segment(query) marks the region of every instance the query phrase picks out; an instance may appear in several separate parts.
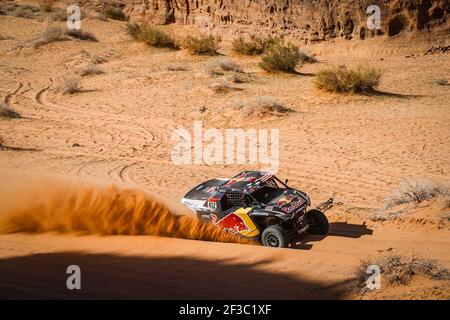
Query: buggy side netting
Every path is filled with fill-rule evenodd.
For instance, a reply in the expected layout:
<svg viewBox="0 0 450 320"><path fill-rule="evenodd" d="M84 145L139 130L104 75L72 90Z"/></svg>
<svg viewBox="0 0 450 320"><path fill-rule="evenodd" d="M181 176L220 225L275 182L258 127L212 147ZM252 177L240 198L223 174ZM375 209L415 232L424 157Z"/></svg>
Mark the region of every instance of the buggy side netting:
<svg viewBox="0 0 450 320"><path fill-rule="evenodd" d="M248 195L240 193L241 192L228 192L227 191L226 196L230 202L234 206L248 207L251 206L251 201Z"/></svg>

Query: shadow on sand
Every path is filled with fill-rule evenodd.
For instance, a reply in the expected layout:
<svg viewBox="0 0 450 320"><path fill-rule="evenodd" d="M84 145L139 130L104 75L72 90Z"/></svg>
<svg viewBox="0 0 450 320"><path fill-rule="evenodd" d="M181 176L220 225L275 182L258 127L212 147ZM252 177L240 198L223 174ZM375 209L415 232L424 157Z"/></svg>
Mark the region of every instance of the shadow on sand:
<svg viewBox="0 0 450 320"><path fill-rule="evenodd" d="M6 151L42 151L42 149L30 148L16 147L10 146L0 145L0 152L1 150Z"/></svg>
<svg viewBox="0 0 450 320"><path fill-rule="evenodd" d="M307 234L299 238L297 242L291 246L293 249L310 250L313 246L311 242L315 242L323 240L324 238L332 236L337 237L355 238L359 238L365 235L372 235L374 230L367 228L366 224L352 224L345 222L331 222L329 232L327 235L311 235Z"/></svg>
<svg viewBox="0 0 450 320"><path fill-rule="evenodd" d="M54 298L65 299L96 299L100 298L113 299L262 299L299 299L303 298L322 299L338 299L343 297L343 287L346 282L321 285L312 279L305 280L286 274L272 273L261 269L258 265L267 263L267 261L246 264L223 260L201 260L182 257L159 257L121 256L110 254L92 254L77 252L35 254L28 256L0 259L0 299L29 299L33 298L46 299ZM70 275L66 273L68 265L78 265L81 270L81 290L68 290L65 283Z"/></svg>
<svg viewBox="0 0 450 320"><path fill-rule="evenodd" d="M424 95L420 95L406 94L393 93L371 89L373 90L369 90L362 92L358 93L361 95L367 96L371 96L386 97L397 98L406 99L411 98L415 98L424 97Z"/></svg>

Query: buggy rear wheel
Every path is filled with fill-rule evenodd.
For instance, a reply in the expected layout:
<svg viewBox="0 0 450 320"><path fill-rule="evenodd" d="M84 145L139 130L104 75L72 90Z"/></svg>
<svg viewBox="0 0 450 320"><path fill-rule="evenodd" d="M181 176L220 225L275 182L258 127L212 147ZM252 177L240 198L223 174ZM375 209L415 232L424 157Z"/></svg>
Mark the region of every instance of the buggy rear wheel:
<svg viewBox="0 0 450 320"><path fill-rule="evenodd" d="M308 218L309 227L307 232L310 234L322 235L326 235L328 233L329 229L329 223L327 218L324 213L319 210L315 209L311 210L306 213L307 220Z"/></svg>
<svg viewBox="0 0 450 320"><path fill-rule="evenodd" d="M289 244L289 239L286 233L283 228L277 225L273 225L268 227L263 231L261 239L264 246L275 247L281 247L286 248Z"/></svg>

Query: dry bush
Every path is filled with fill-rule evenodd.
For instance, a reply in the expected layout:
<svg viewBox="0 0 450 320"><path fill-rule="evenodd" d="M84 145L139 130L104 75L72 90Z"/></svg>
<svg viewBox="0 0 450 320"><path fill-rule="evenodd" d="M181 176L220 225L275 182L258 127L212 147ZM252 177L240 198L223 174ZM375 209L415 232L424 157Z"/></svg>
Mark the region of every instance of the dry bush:
<svg viewBox="0 0 450 320"><path fill-rule="evenodd" d="M220 80L213 83L209 86L211 90L212 90L216 93L223 94L223 93L227 93L235 89L227 82L223 80Z"/></svg>
<svg viewBox="0 0 450 320"><path fill-rule="evenodd" d="M265 38L254 35L252 35L248 38L244 38L246 37L241 36L237 38L232 41L232 50L236 53L244 55L259 55L263 53L268 48L273 45L281 43L281 40L270 36Z"/></svg>
<svg viewBox="0 0 450 320"><path fill-rule="evenodd" d="M55 8L56 9L53 9L50 16L50 20L52 21L56 21L63 22L67 21L67 16L68 18L66 11L64 10L59 9Z"/></svg>
<svg viewBox="0 0 450 320"><path fill-rule="evenodd" d="M11 36L7 35L0 34L0 41L7 40L14 40L15 38Z"/></svg>
<svg viewBox="0 0 450 320"><path fill-rule="evenodd" d="M21 115L21 114L14 109L12 107L5 103L1 104L0 105L0 117L3 118L15 119L23 117Z"/></svg>
<svg viewBox="0 0 450 320"><path fill-rule="evenodd" d="M432 279L441 280L450 280L450 271L447 269L441 266L434 260L415 256L408 259L396 254L393 254L384 256L374 261L367 260L361 261L360 265L355 269L354 274L355 278L362 287L370 276L371 275L365 272L370 265L379 265L382 278L388 286L407 285L415 275L422 275L427 276Z"/></svg>
<svg viewBox="0 0 450 320"><path fill-rule="evenodd" d="M184 40L183 46L192 54L199 55L216 55L221 39L212 35L202 35L197 37L191 36L187 36Z"/></svg>
<svg viewBox="0 0 450 320"><path fill-rule="evenodd" d="M50 13L46 15L51 19L49 20L55 21L66 22L68 17L67 13L66 8L61 9L61 8L54 7ZM80 19L82 20L86 17L86 13L82 10L80 10L80 15L81 13Z"/></svg>
<svg viewBox="0 0 450 320"><path fill-rule="evenodd" d="M94 75L103 74L104 72L103 70L94 64L88 64L88 65L81 67L78 71L77 69L77 74L81 76Z"/></svg>
<svg viewBox="0 0 450 320"><path fill-rule="evenodd" d="M365 283L370 275L367 273L366 272L368 267L373 264L371 261L366 259L367 260L361 260L359 265L354 269L354 278L357 280L358 284L365 284Z"/></svg>
<svg viewBox="0 0 450 320"><path fill-rule="evenodd" d="M391 195L387 196L384 200L384 208L390 208L399 205L407 203L420 203L426 200L442 196L445 197L450 197L450 184L445 185L434 181L423 179L414 179L409 181L404 181L400 184L398 188L393 191Z"/></svg>
<svg viewBox="0 0 450 320"><path fill-rule="evenodd" d="M96 55L95 55L91 57L90 62L94 64L102 64L108 61L105 57L100 56Z"/></svg>
<svg viewBox="0 0 450 320"><path fill-rule="evenodd" d="M100 13L97 12L93 14L92 13L91 18L96 19L100 21L104 21L107 22L108 20L108 19L105 14L104 12L100 12Z"/></svg>
<svg viewBox="0 0 450 320"><path fill-rule="evenodd" d="M66 35L70 37L85 41L98 42L97 38L92 33L85 31L84 31L81 29L67 29L66 31Z"/></svg>
<svg viewBox="0 0 450 320"><path fill-rule="evenodd" d="M264 70L270 72L286 72L290 73L295 72L295 68L302 62L302 55L299 50L298 47L290 43L286 44L277 43L277 44L272 45L266 49L264 54L261 58L260 67Z"/></svg>
<svg viewBox="0 0 450 320"><path fill-rule="evenodd" d="M39 13L40 9L31 5L19 5L12 11L12 15L16 17L20 17L29 19L33 19L39 15Z"/></svg>
<svg viewBox="0 0 450 320"><path fill-rule="evenodd" d="M54 42L59 41L62 39L63 32L61 28L58 26L49 26L41 35L37 40L33 41L31 45L32 45L33 48L37 48L44 45Z"/></svg>
<svg viewBox="0 0 450 320"><path fill-rule="evenodd" d="M253 116L260 117L267 115L280 115L292 111L281 103L274 98L269 96L260 96L258 97L254 97L245 102L240 101L236 103L235 108L241 111L241 114L244 118Z"/></svg>
<svg viewBox="0 0 450 320"><path fill-rule="evenodd" d="M55 0L40 0L38 1L41 12L48 13L53 11L54 7Z"/></svg>
<svg viewBox="0 0 450 320"><path fill-rule="evenodd" d="M444 208L449 209L450 207L450 196L448 196L444 201Z"/></svg>
<svg viewBox="0 0 450 320"><path fill-rule="evenodd" d="M126 33L134 39L138 41L141 41L141 37L142 31L146 26L146 24L134 23L127 23L126 28Z"/></svg>
<svg viewBox="0 0 450 320"><path fill-rule="evenodd" d="M127 20L127 19L124 13L121 8L112 7L108 7L103 11L103 15L106 17L104 18L116 20L123 21Z"/></svg>
<svg viewBox="0 0 450 320"><path fill-rule="evenodd" d="M63 78L61 83L59 87L59 91L63 94L73 94L79 92L81 92L80 78L77 76L67 76Z"/></svg>
<svg viewBox="0 0 450 320"><path fill-rule="evenodd" d="M233 72L227 76L226 79L231 82L236 84L245 83L251 82L253 79L251 76L245 73L241 72Z"/></svg>
<svg viewBox="0 0 450 320"><path fill-rule="evenodd" d="M306 53L303 51L299 51L300 56L300 60L304 63L308 63L312 64L317 62L317 60L314 55Z"/></svg>
<svg viewBox="0 0 450 320"><path fill-rule="evenodd" d="M14 11L16 8L16 4L13 2L4 1L0 1L0 15L11 15Z"/></svg>
<svg viewBox="0 0 450 320"><path fill-rule="evenodd" d="M190 69L188 65L178 63L174 63L167 66L166 69L168 71L188 71Z"/></svg>
<svg viewBox="0 0 450 320"><path fill-rule="evenodd" d="M176 41L173 36L169 34L157 27L146 23L127 23L126 30L127 34L136 40L144 43L150 46L159 47L169 48L174 49L178 49L179 47Z"/></svg>
<svg viewBox="0 0 450 320"><path fill-rule="evenodd" d="M207 64L205 69L208 74L212 76L219 75L223 75L225 71L226 72L236 72L240 73L243 72L243 71L239 65L234 61L230 59L226 58L222 58L220 59L216 59L209 62Z"/></svg>
<svg viewBox="0 0 450 320"><path fill-rule="evenodd" d="M341 93L356 93L373 91L375 87L379 84L382 72L377 69L369 67L364 67L360 66L353 69L341 66L324 69L318 72L314 81L315 86L319 89L330 92Z"/></svg>
<svg viewBox="0 0 450 320"><path fill-rule="evenodd" d="M101 64L106 62L109 60L106 57L97 55L93 55L90 60L92 62L90 63L97 64Z"/></svg>
<svg viewBox="0 0 450 320"><path fill-rule="evenodd" d="M437 85L445 86L450 85L449 80L445 79L435 79L437 80L433 80L433 83Z"/></svg>

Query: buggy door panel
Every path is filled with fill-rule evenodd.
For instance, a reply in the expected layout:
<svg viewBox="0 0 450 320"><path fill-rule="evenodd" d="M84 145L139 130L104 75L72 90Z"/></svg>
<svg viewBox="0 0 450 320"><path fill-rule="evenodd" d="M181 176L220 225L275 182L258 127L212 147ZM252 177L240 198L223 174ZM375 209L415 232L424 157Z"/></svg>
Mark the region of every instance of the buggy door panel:
<svg viewBox="0 0 450 320"><path fill-rule="evenodd" d="M244 221L245 225L249 228L246 230L242 230L244 231L239 232L242 236L249 237L254 237L258 236L260 232L256 225L253 221L249 214L252 210L252 208L241 208L237 210L236 209L235 214L239 215Z"/></svg>

